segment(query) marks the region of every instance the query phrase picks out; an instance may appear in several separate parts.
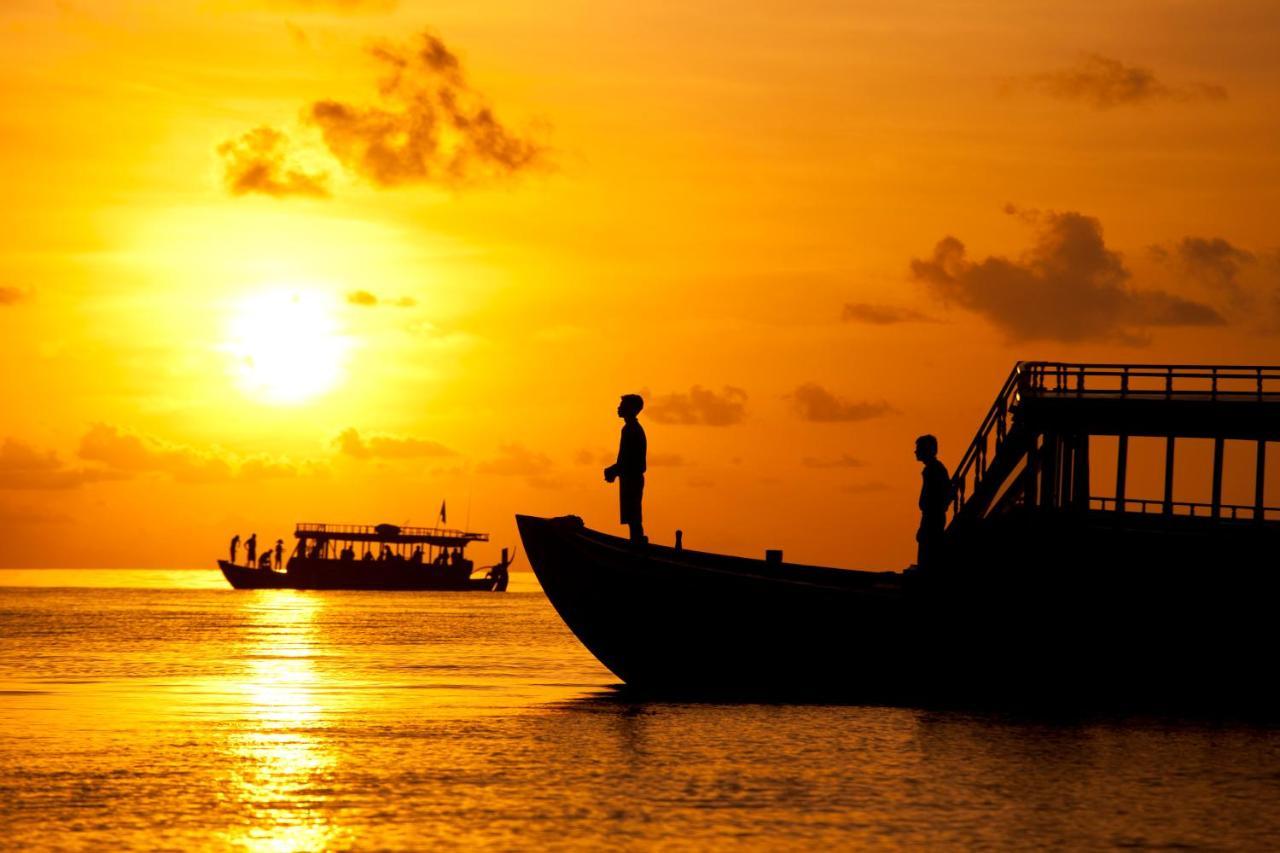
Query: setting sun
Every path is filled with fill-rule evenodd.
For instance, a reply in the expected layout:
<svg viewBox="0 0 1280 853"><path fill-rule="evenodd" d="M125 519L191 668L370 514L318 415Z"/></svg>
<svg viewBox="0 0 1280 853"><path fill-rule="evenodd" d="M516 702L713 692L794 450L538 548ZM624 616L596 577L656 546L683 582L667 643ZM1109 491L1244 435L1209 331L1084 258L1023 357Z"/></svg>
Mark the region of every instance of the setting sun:
<svg viewBox="0 0 1280 853"><path fill-rule="evenodd" d="M224 349L232 358L231 369L241 390L253 399L276 404L294 404L304 402L332 390L342 381L350 340L344 335L335 315L335 304L331 296L321 291L280 289L252 294L239 302L230 321Z"/></svg>

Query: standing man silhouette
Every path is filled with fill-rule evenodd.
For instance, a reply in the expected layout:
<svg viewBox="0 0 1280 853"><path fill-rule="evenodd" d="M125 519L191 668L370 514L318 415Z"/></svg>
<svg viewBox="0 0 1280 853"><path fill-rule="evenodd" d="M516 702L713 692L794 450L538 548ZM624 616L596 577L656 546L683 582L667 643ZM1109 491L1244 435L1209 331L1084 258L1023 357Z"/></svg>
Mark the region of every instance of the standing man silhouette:
<svg viewBox="0 0 1280 853"><path fill-rule="evenodd" d="M282 567L283 561L283 540L278 538L274 549L275 567L278 571Z"/></svg>
<svg viewBox="0 0 1280 853"><path fill-rule="evenodd" d="M922 476L922 486L919 498L921 521L916 537L918 544L917 566L922 569L934 568L939 565L946 522L946 510L952 498L952 483L946 468L937 458L938 444L936 437L926 433L915 440L915 458L923 463Z"/></svg>
<svg viewBox="0 0 1280 853"><path fill-rule="evenodd" d="M238 534L234 534L230 542L230 563L235 564L236 560L238 547L240 542L240 538Z"/></svg>
<svg viewBox="0 0 1280 853"><path fill-rule="evenodd" d="M619 481L620 511L620 522L630 527L630 538L633 543L642 544L648 542L643 530L642 515L642 503L644 484L644 476L647 466L647 441L645 433L637 419L644 406L644 401L638 394L622 395L617 411L618 416L624 420L616 463L604 469L605 482L612 483L616 477Z"/></svg>
<svg viewBox="0 0 1280 853"><path fill-rule="evenodd" d="M257 546L256 531L245 541L245 545L247 557L247 564L251 567L256 567L256 550Z"/></svg>

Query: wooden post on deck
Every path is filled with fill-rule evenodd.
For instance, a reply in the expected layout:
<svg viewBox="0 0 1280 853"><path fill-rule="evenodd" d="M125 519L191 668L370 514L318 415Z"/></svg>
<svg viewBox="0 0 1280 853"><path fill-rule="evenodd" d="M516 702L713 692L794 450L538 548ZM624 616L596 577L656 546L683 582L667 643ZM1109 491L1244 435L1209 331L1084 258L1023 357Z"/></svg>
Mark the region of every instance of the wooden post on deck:
<svg viewBox="0 0 1280 853"><path fill-rule="evenodd" d="M1078 434L1075 439L1073 485L1073 500L1076 507L1086 512L1089 508L1090 491L1089 476L1089 436L1085 434Z"/></svg>
<svg viewBox="0 0 1280 853"><path fill-rule="evenodd" d="M1173 483L1175 459L1175 437L1171 435L1166 437L1164 484L1163 507L1163 514L1170 516L1173 512Z"/></svg>
<svg viewBox="0 0 1280 853"><path fill-rule="evenodd" d="M1220 517L1224 450L1224 441L1223 437L1216 437L1214 445L1211 509L1211 516L1216 519Z"/></svg>
<svg viewBox="0 0 1280 853"><path fill-rule="evenodd" d="M1042 508L1051 508L1055 506L1056 491L1058 479L1059 451L1060 442L1057 434L1048 433L1044 434L1044 444L1040 452L1041 456L1041 476L1039 504Z"/></svg>
<svg viewBox="0 0 1280 853"><path fill-rule="evenodd" d="M1128 435L1120 435L1118 439L1118 446L1115 497L1116 511L1123 512L1125 501L1125 487L1127 467Z"/></svg>
<svg viewBox="0 0 1280 853"><path fill-rule="evenodd" d="M1266 461L1266 439L1259 439L1257 442L1256 463L1254 520L1260 522L1264 520L1265 477Z"/></svg>

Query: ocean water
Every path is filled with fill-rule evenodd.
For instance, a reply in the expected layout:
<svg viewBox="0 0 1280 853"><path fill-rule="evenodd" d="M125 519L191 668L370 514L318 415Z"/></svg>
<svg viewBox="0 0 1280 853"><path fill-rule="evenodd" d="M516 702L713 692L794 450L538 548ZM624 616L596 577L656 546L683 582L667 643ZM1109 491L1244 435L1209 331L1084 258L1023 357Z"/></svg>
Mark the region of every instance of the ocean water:
<svg viewBox="0 0 1280 853"><path fill-rule="evenodd" d="M230 591L215 572L0 572L0 847L34 849L431 849L456 847L677 849L954 848L1280 848L1280 728L1263 722L1145 717L1052 718L882 707L673 704L632 701L562 625L529 574L517 574L511 594Z"/></svg>

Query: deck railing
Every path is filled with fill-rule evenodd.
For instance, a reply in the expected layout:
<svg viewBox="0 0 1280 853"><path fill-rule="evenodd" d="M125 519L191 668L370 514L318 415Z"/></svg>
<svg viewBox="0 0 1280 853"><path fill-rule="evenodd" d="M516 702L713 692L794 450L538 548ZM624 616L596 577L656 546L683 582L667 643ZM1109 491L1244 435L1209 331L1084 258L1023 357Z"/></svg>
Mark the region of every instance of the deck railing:
<svg viewBox="0 0 1280 853"><path fill-rule="evenodd" d="M1205 502L1181 501L1165 501L1161 499L1145 499L1090 496L1090 508L1105 511L1135 512L1143 514L1160 514L1193 517L1214 518L1214 504ZM1218 519L1241 520L1280 520L1280 507L1258 507L1254 505L1224 504L1218 504Z"/></svg>
<svg viewBox="0 0 1280 853"><path fill-rule="evenodd" d="M989 459L995 458L1012 429L1018 401L1033 396L1109 397L1131 399L1205 399L1225 402L1260 401L1280 402L1280 367L1269 366L1176 365L1043 362L1019 362L1006 380L953 474L953 516L958 515L970 498L977 492L987 473Z"/></svg>
<svg viewBox="0 0 1280 853"><path fill-rule="evenodd" d="M1190 397L1214 400L1280 400L1280 368L1273 366L1131 365L1042 362L1028 362L1021 365L1026 392L1034 394L1129 397L1147 399Z"/></svg>
<svg viewBox="0 0 1280 853"><path fill-rule="evenodd" d="M316 523L298 523L295 527L295 536L300 537L305 536L309 538L322 537L333 539L340 539L345 535L376 536L381 525ZM454 529L434 527L413 527L396 525L401 536L433 537L475 541L488 541L488 534L472 533Z"/></svg>

